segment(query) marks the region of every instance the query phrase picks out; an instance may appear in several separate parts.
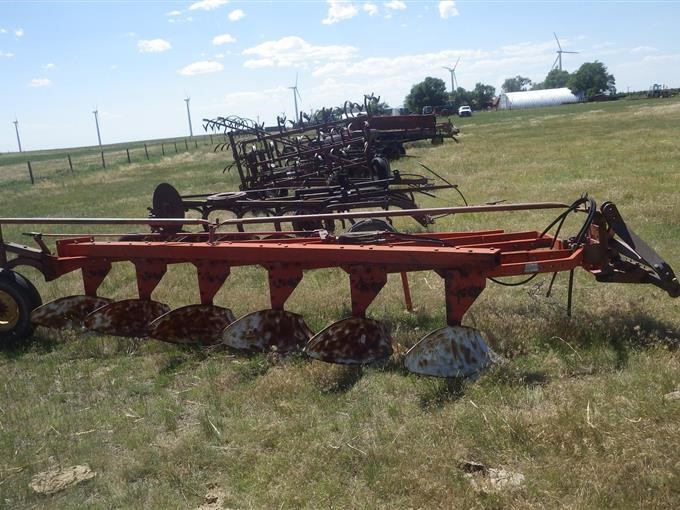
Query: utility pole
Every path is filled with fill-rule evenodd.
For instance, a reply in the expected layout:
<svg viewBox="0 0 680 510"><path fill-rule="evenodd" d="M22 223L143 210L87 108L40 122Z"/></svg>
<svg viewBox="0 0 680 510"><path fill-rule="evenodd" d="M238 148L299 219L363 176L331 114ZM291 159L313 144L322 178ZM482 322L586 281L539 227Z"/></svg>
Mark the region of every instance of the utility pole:
<svg viewBox="0 0 680 510"><path fill-rule="evenodd" d="M194 138L193 137L193 132L191 120L190 109L190 98L188 97L183 100L186 102L187 113L189 126L190 133L190 137Z"/></svg>
<svg viewBox="0 0 680 510"><path fill-rule="evenodd" d="M15 122L14 120L13 123L15 126L15 128L17 139L19 151L20 153L23 152L22 149L19 133L18 128L18 119L15 118Z"/></svg>
<svg viewBox="0 0 680 510"><path fill-rule="evenodd" d="M96 108L93 112L95 118L97 133L99 146L101 151L102 145L100 134L100 131L98 121L98 111Z"/></svg>

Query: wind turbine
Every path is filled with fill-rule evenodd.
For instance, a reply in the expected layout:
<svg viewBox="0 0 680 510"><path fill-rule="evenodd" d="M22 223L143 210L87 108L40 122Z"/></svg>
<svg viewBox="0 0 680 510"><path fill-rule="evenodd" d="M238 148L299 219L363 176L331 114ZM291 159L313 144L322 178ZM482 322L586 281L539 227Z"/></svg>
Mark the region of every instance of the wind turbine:
<svg viewBox="0 0 680 510"><path fill-rule="evenodd" d="M555 61L553 64L552 69L558 68L562 72L562 54L564 53L575 54L579 52L573 51L568 51L562 50L562 48L556 33L553 34L555 38L559 49L556 50L557 56Z"/></svg>
<svg viewBox="0 0 680 510"><path fill-rule="evenodd" d="M184 100L186 104L187 114L190 133L190 137L193 138L193 132L191 120L190 109L190 98L187 94L187 96Z"/></svg>
<svg viewBox="0 0 680 510"><path fill-rule="evenodd" d="M298 73L296 73L296 78L295 85L287 88L293 90L294 103L295 109L295 123L296 125L299 121L298 102L298 97L301 101L301 97L298 90Z"/></svg>
<svg viewBox="0 0 680 510"><path fill-rule="evenodd" d="M457 87L457 80L455 74L455 69L456 69L461 57L459 57L455 64L452 68L444 66L443 69L445 69L449 71L451 75L451 80L452 94L454 93Z"/></svg>

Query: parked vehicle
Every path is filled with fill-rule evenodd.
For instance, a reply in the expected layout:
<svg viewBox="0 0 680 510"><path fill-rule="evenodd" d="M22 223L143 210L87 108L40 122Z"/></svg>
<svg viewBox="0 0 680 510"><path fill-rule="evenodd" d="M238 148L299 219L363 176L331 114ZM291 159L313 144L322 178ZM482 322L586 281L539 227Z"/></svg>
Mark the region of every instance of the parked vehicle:
<svg viewBox="0 0 680 510"><path fill-rule="evenodd" d="M471 106L465 105L464 106L460 106L458 110L458 115L461 117L468 117L472 115L472 111L470 107Z"/></svg>

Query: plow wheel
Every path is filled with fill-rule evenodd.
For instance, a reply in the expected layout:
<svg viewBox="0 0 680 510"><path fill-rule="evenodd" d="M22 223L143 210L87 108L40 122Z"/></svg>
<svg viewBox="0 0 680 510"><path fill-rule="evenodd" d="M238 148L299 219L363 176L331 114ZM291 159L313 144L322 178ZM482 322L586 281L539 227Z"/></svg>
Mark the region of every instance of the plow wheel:
<svg viewBox="0 0 680 510"><path fill-rule="evenodd" d="M172 343L187 343L205 345L211 345L217 343L222 339L222 330L234 321L232 310L213 305L204 304L202 305L189 305L169 312L157 318L150 323L149 336L156 339Z"/></svg>
<svg viewBox="0 0 680 510"><path fill-rule="evenodd" d="M171 185L167 183L161 183L155 188L152 199L152 209L153 217L158 218L178 218L180 219L185 217L185 210L182 199L178 191ZM181 231L182 225L167 225L159 228L160 231L166 234L175 234Z"/></svg>
<svg viewBox="0 0 680 510"><path fill-rule="evenodd" d="M34 328L30 320L30 312L42 303L37 291L29 281L14 271L5 269L0 271L0 344L25 339L31 335Z"/></svg>
<svg viewBox="0 0 680 510"><path fill-rule="evenodd" d="M303 351L312 358L331 363L342 364L367 364L386 359L390 357L393 351L391 344L391 338L385 326L381 323L375 320L358 317L348 317L330 325L310 339Z"/></svg>
<svg viewBox="0 0 680 510"><path fill-rule="evenodd" d="M273 351L284 353L301 349L309 340L313 334L300 315L282 310L267 309L245 315L226 327L222 333L222 342L233 348L253 352Z"/></svg>
<svg viewBox="0 0 680 510"><path fill-rule="evenodd" d="M424 375L440 377L475 378L493 363L493 353L484 340L480 332L473 328L462 326L445 326L430 333L405 353L404 364L409 371Z"/></svg>

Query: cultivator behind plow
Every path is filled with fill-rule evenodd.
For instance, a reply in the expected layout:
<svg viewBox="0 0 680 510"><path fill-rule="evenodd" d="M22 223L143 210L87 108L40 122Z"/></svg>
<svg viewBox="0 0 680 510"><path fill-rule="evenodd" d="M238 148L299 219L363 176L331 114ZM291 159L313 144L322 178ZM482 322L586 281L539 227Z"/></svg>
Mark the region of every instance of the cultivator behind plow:
<svg viewBox="0 0 680 510"><path fill-rule="evenodd" d="M208 225L208 232L168 234L148 233L125 240L104 240L98 235L67 236L56 241L56 253L51 253L45 243L46 234L30 233L38 245L38 249L0 240L0 331L4 340L29 336L33 324L59 328L72 325L111 335L154 338L175 343L222 344L245 351L303 351L310 357L333 363L364 364L386 359L394 353L389 331L381 322L367 317L367 309L386 283L388 274L433 270L443 279L447 325L425 336L407 352L404 359L407 369L420 374L449 377L475 375L491 363L491 353L478 330L461 325L466 312L484 289L489 278L572 271L581 266L603 282L652 283L674 297L680 296L680 285L670 266L628 228L613 204L605 203L598 210L593 200L582 198L570 206L556 203L492 205L436 209L448 213L525 211L535 209L561 209L558 218L547 229L506 232L502 230L414 234L403 234L384 230L331 235L324 231L298 232L296 238L277 232L250 234L220 232L221 225L197 219L159 220L146 219L132 220L2 219L0 224L49 224L138 223L148 225ZM351 315L314 334L301 316L285 309L286 302L308 270L338 267L348 273L351 298ZM231 310L213 304L213 298L228 278L232 267L261 266L267 270L271 309L254 312L235 320ZM190 263L196 267L200 302L173 310L151 297L170 264ZM81 270L85 295L63 297L42 306L33 285L13 270L23 264L38 269L48 282L76 270ZM135 267L138 297L114 302L97 294L113 263L131 262ZM586 216L581 229L571 238L557 238L565 219L572 211ZM366 218L367 211L328 216L336 218ZM272 221L265 218L250 218L226 223ZM385 216L405 215L409 211L384 211ZM555 227L556 235L547 233Z"/></svg>

